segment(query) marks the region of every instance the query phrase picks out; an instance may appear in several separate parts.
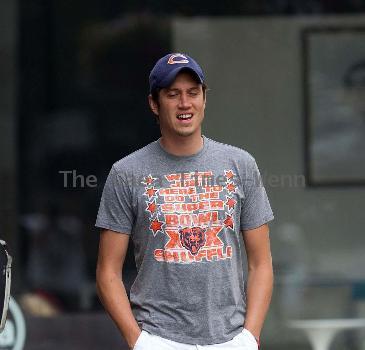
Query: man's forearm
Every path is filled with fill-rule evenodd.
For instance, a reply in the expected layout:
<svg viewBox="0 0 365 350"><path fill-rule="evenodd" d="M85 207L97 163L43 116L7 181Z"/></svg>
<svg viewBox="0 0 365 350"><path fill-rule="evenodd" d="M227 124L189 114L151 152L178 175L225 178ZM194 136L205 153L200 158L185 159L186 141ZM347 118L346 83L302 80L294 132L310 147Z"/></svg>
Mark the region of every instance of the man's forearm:
<svg viewBox="0 0 365 350"><path fill-rule="evenodd" d="M141 331L133 315L124 285L119 275L112 272L98 271L97 274L97 288L100 299L104 307L116 324L118 328L127 342L130 348L132 349Z"/></svg>
<svg viewBox="0 0 365 350"><path fill-rule="evenodd" d="M249 273L247 289L247 309L244 327L250 331L257 339L260 335L270 303L273 287L273 272L271 262L269 263L262 264L256 267L249 269Z"/></svg>

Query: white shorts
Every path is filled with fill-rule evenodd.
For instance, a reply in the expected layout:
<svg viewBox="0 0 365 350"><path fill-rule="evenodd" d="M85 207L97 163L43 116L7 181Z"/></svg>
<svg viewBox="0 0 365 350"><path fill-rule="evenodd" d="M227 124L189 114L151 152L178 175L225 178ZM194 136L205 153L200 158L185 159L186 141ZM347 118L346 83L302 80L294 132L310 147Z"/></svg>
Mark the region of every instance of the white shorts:
<svg viewBox="0 0 365 350"><path fill-rule="evenodd" d="M217 344L207 345L198 345L181 343L177 342L155 335L154 335L144 330L143 329L132 350L195 350L199 349L204 350L258 350L258 345L253 335L248 331L248 330L244 329L232 339L226 342Z"/></svg>

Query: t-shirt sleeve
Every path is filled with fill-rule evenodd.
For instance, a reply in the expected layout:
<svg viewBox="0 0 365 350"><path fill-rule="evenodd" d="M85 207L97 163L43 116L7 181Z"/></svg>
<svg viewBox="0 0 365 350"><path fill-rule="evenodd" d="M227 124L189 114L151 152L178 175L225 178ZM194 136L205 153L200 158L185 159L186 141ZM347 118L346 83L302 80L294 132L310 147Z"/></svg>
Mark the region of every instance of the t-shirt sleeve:
<svg viewBox="0 0 365 350"><path fill-rule="evenodd" d="M110 171L103 190L95 226L100 228L107 229L127 234L131 234L134 218L132 203L131 193L127 183L117 172L113 165Z"/></svg>
<svg viewBox="0 0 365 350"><path fill-rule="evenodd" d="M244 195L241 204L241 209L240 226L241 230L254 229L274 219L274 217L268 198L266 191L262 182L261 175L255 160L252 158L249 163L244 181L243 182L243 191Z"/></svg>

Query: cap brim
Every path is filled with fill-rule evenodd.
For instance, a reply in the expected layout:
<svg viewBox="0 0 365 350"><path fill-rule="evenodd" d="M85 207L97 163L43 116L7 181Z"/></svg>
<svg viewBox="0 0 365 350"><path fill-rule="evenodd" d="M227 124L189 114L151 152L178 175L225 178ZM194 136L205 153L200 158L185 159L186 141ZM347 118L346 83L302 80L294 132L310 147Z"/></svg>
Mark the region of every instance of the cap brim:
<svg viewBox="0 0 365 350"><path fill-rule="evenodd" d="M165 88L171 85L175 79L176 77L181 71L186 70L192 72L196 77L198 82L203 83L203 81L199 74L193 68L186 66L179 66L173 70L163 79L159 85L159 88Z"/></svg>

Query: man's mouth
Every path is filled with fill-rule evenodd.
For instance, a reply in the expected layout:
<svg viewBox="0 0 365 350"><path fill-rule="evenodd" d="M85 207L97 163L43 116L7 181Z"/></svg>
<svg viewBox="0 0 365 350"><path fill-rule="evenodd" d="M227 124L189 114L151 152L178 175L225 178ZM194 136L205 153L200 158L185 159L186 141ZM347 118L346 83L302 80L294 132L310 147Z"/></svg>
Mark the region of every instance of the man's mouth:
<svg viewBox="0 0 365 350"><path fill-rule="evenodd" d="M191 114L181 114L177 115L177 118L180 120L189 120L191 119L193 115Z"/></svg>

